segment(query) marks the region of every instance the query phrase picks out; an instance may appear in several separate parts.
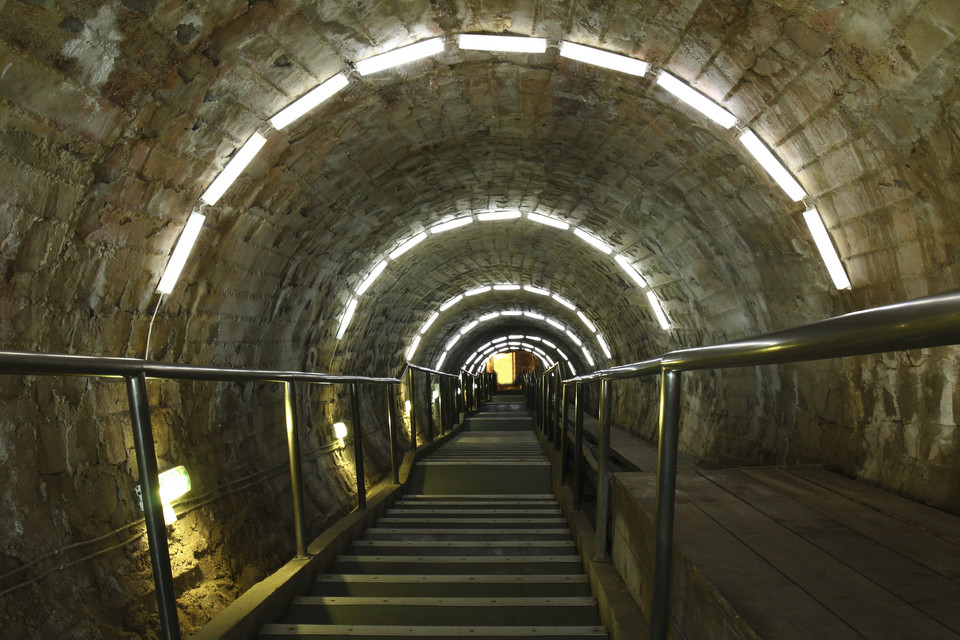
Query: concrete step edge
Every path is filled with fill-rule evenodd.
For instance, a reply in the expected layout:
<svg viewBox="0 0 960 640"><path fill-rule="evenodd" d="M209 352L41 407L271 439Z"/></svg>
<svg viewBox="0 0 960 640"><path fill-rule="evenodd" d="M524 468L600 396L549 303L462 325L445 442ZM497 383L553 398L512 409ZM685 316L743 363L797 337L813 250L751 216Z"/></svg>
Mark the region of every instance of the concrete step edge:
<svg viewBox="0 0 960 640"><path fill-rule="evenodd" d="M536 637L545 638L561 636L574 638L609 637L605 627L591 626L548 627L544 626L492 626L488 627L462 626L364 625L280 624L266 624L261 631L261 637L284 636L305 638L318 637L368 636L373 637L393 636L398 637L427 637L460 638L465 637L488 638L505 637L509 638L524 637Z"/></svg>

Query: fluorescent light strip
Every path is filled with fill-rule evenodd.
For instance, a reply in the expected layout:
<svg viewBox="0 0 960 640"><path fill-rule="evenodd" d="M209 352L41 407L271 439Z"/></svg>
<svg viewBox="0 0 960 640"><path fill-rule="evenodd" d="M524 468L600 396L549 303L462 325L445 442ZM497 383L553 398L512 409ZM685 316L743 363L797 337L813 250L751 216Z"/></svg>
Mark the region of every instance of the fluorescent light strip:
<svg viewBox="0 0 960 640"><path fill-rule="evenodd" d="M318 86L273 116L270 121L274 129L281 130L324 102L348 85L349 81L344 73L339 73Z"/></svg>
<svg viewBox="0 0 960 640"><path fill-rule="evenodd" d="M545 316L542 315L534 312L526 311L522 313L526 317L527 317L538 320L544 320Z"/></svg>
<svg viewBox="0 0 960 640"><path fill-rule="evenodd" d="M162 295L166 295L172 292L202 228L206 216L194 211L189 217L175 245L163 274L158 284L156 291Z"/></svg>
<svg viewBox="0 0 960 640"><path fill-rule="evenodd" d="M458 37L458 44L460 49L502 52L527 53L542 53L546 51L547 42L545 38L540 38L516 36L461 34Z"/></svg>
<svg viewBox="0 0 960 640"><path fill-rule="evenodd" d="M618 254L615 258L616 262L620 265L623 271L638 285L643 288L647 288L647 283L640 273L636 270L626 257Z"/></svg>
<svg viewBox="0 0 960 640"><path fill-rule="evenodd" d="M547 323L561 331L565 331L565 327L563 324L556 321L550 318L544 318Z"/></svg>
<svg viewBox="0 0 960 640"><path fill-rule="evenodd" d="M510 284L500 284L495 286L494 284L493 289L497 291L515 291L521 289L520 285Z"/></svg>
<svg viewBox="0 0 960 640"><path fill-rule="evenodd" d="M540 288L533 286L528 285L524 285L522 290L539 295L546 296L550 296L550 291Z"/></svg>
<svg viewBox="0 0 960 640"><path fill-rule="evenodd" d="M418 348L421 341L422 336L418 335L414 339L411 345L406 354L406 360L411 361Z"/></svg>
<svg viewBox="0 0 960 640"><path fill-rule="evenodd" d="M583 347L583 341L570 330L566 328L565 332L568 337L579 347Z"/></svg>
<svg viewBox="0 0 960 640"><path fill-rule="evenodd" d="M442 305L439 310L442 312L447 310L456 304L464 298L463 294L459 294L453 298L452 298Z"/></svg>
<svg viewBox="0 0 960 640"><path fill-rule="evenodd" d="M660 304L659 300L651 289L646 292L649 304L650 304L661 327L664 331L669 330L670 326L669 322Z"/></svg>
<svg viewBox="0 0 960 640"><path fill-rule="evenodd" d="M364 294L378 277L383 273L387 265L387 260L383 260L377 264L367 277L356 289L356 295L360 296Z"/></svg>
<svg viewBox="0 0 960 640"><path fill-rule="evenodd" d="M421 334L425 333L430 326L439 318L440 312L438 311L432 314L424 324L421 328L419 332Z"/></svg>
<svg viewBox="0 0 960 640"><path fill-rule="evenodd" d="M449 340L445 347L445 351L449 352L456 344L460 339L462 335L458 333L453 338Z"/></svg>
<svg viewBox="0 0 960 640"><path fill-rule="evenodd" d="M439 370L442 366L447 357L449 352L448 351L444 351L439 358L436 363L435 368Z"/></svg>
<svg viewBox="0 0 960 640"><path fill-rule="evenodd" d="M605 355L608 359L612 358L612 355L607 344L601 334L596 334L595 336L603 351Z"/></svg>
<svg viewBox="0 0 960 640"><path fill-rule="evenodd" d="M646 74L650 65L644 61L598 49L564 41L560 45L559 54L564 57L609 69L637 76L642 76Z"/></svg>
<svg viewBox="0 0 960 640"><path fill-rule="evenodd" d="M736 117L711 99L665 71L661 71L657 78L657 84L716 123L728 129L734 126L738 122Z"/></svg>
<svg viewBox="0 0 960 640"><path fill-rule="evenodd" d="M522 315L522 312L518 310L509 310L505 311L502 311L501 314L503 316L518 316Z"/></svg>
<svg viewBox="0 0 960 640"><path fill-rule="evenodd" d="M364 76L369 75L437 54L444 50L443 38L438 37L419 42L415 44L403 47L357 62L355 66L357 71Z"/></svg>
<svg viewBox="0 0 960 640"><path fill-rule="evenodd" d="M508 335L508 339L513 340L519 340L524 338L526 336L518 334Z"/></svg>
<svg viewBox="0 0 960 640"><path fill-rule="evenodd" d="M592 246L608 255L612 253L612 248L595 236L581 229L574 229L574 234L582 239Z"/></svg>
<svg viewBox="0 0 960 640"><path fill-rule="evenodd" d="M425 231L417 234L399 246L399 247L389 254L390 260L395 260L414 247L421 242L426 239L427 235Z"/></svg>
<svg viewBox="0 0 960 640"><path fill-rule="evenodd" d="M805 191L780 161L754 133L748 129L740 136L739 140L775 181L793 201L800 201L807 195Z"/></svg>
<svg viewBox="0 0 960 640"><path fill-rule="evenodd" d="M571 310L576 310L576 306L568 300L557 294L553 294L552 297L557 302Z"/></svg>
<svg viewBox="0 0 960 640"><path fill-rule="evenodd" d="M586 325L590 332L594 333L597 331L596 327L592 321L581 311L577 311L577 314L581 321Z"/></svg>
<svg viewBox="0 0 960 640"><path fill-rule="evenodd" d="M518 211L509 211L505 212L486 212L477 214L477 219L480 221L493 221L517 219L521 217L521 213Z"/></svg>
<svg viewBox="0 0 960 640"><path fill-rule="evenodd" d="M480 320L474 320L474 321L463 327L459 332L461 335L465 334L480 324Z"/></svg>
<svg viewBox="0 0 960 640"><path fill-rule="evenodd" d="M595 363L591 354L586 347L581 347L581 350L585 358L591 367L595 367Z"/></svg>
<svg viewBox="0 0 960 640"><path fill-rule="evenodd" d="M352 298L347 305L341 324L336 337L338 340L342 339L355 313L358 302L358 298Z"/></svg>
<svg viewBox="0 0 960 640"><path fill-rule="evenodd" d="M462 217L450 220L446 222L435 225L427 230L433 234L437 234L473 223L473 217Z"/></svg>
<svg viewBox="0 0 960 640"><path fill-rule="evenodd" d="M492 286L482 286L464 292L463 296L470 297L491 291L492 290Z"/></svg>
<svg viewBox="0 0 960 640"><path fill-rule="evenodd" d="M500 317L500 312L494 312L481 316L479 319L480 322L486 322L494 319Z"/></svg>
<svg viewBox="0 0 960 640"><path fill-rule="evenodd" d="M532 221L548 226L563 230L567 230L570 228L570 224L557 219L536 213L531 212L527 214L527 218Z"/></svg>
<svg viewBox="0 0 960 640"><path fill-rule="evenodd" d="M830 236L817 209L813 207L804 213L804 218L821 256L835 286L839 290L851 289L851 283L848 277Z"/></svg>
<svg viewBox="0 0 960 640"><path fill-rule="evenodd" d="M256 131L243 145L201 196L201 200L210 205L215 205L226 191L235 181L264 145L267 140Z"/></svg>

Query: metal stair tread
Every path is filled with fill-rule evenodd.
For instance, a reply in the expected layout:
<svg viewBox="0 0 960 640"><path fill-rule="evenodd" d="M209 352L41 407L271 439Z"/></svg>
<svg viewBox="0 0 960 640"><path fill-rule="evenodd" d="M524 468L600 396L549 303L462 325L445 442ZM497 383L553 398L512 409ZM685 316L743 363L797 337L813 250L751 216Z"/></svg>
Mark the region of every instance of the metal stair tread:
<svg viewBox="0 0 960 640"><path fill-rule="evenodd" d="M369 596L298 596L292 601L295 606L364 606L443 607L573 607L596 607L597 601L592 597L391 597Z"/></svg>
<svg viewBox="0 0 960 640"><path fill-rule="evenodd" d="M608 637L606 628L601 626L492 626L488 627L466 626L382 625L341 625L287 624L266 624L261 631L261 636L322 637L355 636L382 637L421 637L444 638L478 637L501 638L534 637L546 638L553 637L599 637L604 638Z"/></svg>

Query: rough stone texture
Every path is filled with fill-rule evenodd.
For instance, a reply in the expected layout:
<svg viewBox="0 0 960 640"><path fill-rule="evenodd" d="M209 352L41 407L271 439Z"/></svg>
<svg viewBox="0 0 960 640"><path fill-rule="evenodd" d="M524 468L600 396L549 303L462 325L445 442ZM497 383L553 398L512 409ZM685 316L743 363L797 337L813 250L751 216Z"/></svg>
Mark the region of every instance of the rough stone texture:
<svg viewBox="0 0 960 640"><path fill-rule="evenodd" d="M269 135L266 147L216 207L204 207L207 223L177 289L160 308L151 340L151 358L186 363L394 375L415 332L443 301L472 286L506 281L546 285L578 304L599 326L620 364L676 348L721 341L954 288L960 277L958 209L960 14L950 0L862 0L579 2L574 0L358 2L29 1L0 1L0 348L143 357L158 279L188 213L237 148L257 129ZM957 349L685 376L684 449L714 465L817 460L909 496L958 512ZM107 532L136 518L128 490L135 482L122 389L111 382L1 380L0 453L4 461L0 574L61 545ZM802 221L803 204L790 202L736 143L737 133L714 126L645 78L626 77L558 57L554 46L543 56L458 52L453 34L482 31L564 38L642 58L686 80L733 112L776 151L817 203L854 284L851 292L834 292ZM275 391L163 385L151 395L165 463L192 457L205 466L229 430L233 449L218 469L201 472L205 491L233 481L230 464L261 470L282 459L282 435L263 441L282 416ZM390 265L363 300L343 341L334 340L351 288L408 233L449 217L493 208L547 212L601 235L641 268L674 324L661 332L643 297L614 264L575 238L525 221L473 224L436 237ZM447 37L447 50L437 57L364 78L350 72L351 85L315 113L277 133L266 122L279 108L353 62L430 36ZM129 627L152 608L142 549L102 556L96 582L134 595L112 627ZM455 330L498 304L549 305L528 297L505 295L460 303L427 332L417 360L432 365ZM657 390L643 382L618 386L615 419L653 437ZM205 573L190 585L220 581L228 595L282 559L267 541L229 571ZM336 455L317 461L319 511L330 516L348 502L351 486ZM326 391L304 400L304 410L321 428L348 413L343 392ZM458 345L448 367L496 332L539 329L520 321L500 324ZM239 506L275 516L283 478ZM93 636L79 614L60 613L49 623ZM386 470L384 437L371 435L371 470ZM381 434L382 399L365 411L364 425ZM207 555L231 558L227 533ZM187 525L214 532L227 518L203 520ZM60 599L72 602L88 583L79 579ZM56 531L40 548L27 530ZM576 350L564 336L545 331L572 355ZM4 613L25 608L5 595Z"/></svg>

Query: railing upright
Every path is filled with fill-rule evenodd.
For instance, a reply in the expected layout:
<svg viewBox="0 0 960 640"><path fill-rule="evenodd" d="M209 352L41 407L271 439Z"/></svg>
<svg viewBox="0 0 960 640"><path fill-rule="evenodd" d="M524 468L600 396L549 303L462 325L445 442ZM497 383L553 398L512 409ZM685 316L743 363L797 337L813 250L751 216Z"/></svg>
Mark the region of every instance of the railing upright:
<svg viewBox="0 0 960 640"><path fill-rule="evenodd" d="M409 397L408 402L410 403L409 416L411 445L412 449L416 451L417 445L417 438L416 415L417 409L416 386L414 370L410 368L409 373Z"/></svg>
<svg viewBox="0 0 960 640"><path fill-rule="evenodd" d="M583 435L584 401L585 385L577 381L575 385L575 416L574 449L573 481L574 511L582 511L584 465L583 452Z"/></svg>
<svg viewBox="0 0 960 640"><path fill-rule="evenodd" d="M568 471L568 457L569 453L568 434L568 399L567 394L570 384L562 384L561 401L562 403L560 429L560 441L559 445L560 459L560 483L562 484L566 482Z"/></svg>
<svg viewBox="0 0 960 640"><path fill-rule="evenodd" d="M284 388L285 419L291 482L295 537L295 547L297 557L306 557L307 553L306 544L306 529L304 513L303 487L299 440L297 391L295 382L285 381Z"/></svg>
<svg viewBox="0 0 960 640"><path fill-rule="evenodd" d="M434 404L432 384L432 374L427 373L426 376L427 419L426 430L426 442L433 442L436 430L436 426L434 418Z"/></svg>
<svg viewBox="0 0 960 640"><path fill-rule="evenodd" d="M599 560L607 560L607 545L609 518L609 463L610 451L612 390L610 380L605 379L601 381L600 400L600 417L598 429L597 474L597 504L595 534L595 558Z"/></svg>
<svg viewBox="0 0 960 640"><path fill-rule="evenodd" d="M145 375L141 373L125 377L135 450L137 459L150 555L161 628L161 637L165 640L180 640L180 630L169 550L160 494L158 472Z"/></svg>
<svg viewBox="0 0 960 640"><path fill-rule="evenodd" d="M358 510L365 510L367 506L366 501L366 496L362 438L362 429L360 420L359 399L359 384L355 382L350 384L351 406L352 410L354 451L358 500Z"/></svg>
<svg viewBox="0 0 960 640"><path fill-rule="evenodd" d="M394 385L391 384L386 386L388 428L390 441L390 451L392 478L393 484L400 484L398 457L398 430L397 428L398 424L396 412L396 393Z"/></svg>
<svg viewBox="0 0 960 640"><path fill-rule="evenodd" d="M659 436L655 535L656 539L651 614L651 639L666 640L669 626L669 605L672 547L674 523L680 405L681 373L677 371L664 370L661 375L661 392L659 426Z"/></svg>
<svg viewBox="0 0 960 640"><path fill-rule="evenodd" d="M553 415L554 419L552 426L553 434L552 440L555 448L560 449L561 414L563 409L562 402L562 370L558 368L555 378L553 387L554 399Z"/></svg>

